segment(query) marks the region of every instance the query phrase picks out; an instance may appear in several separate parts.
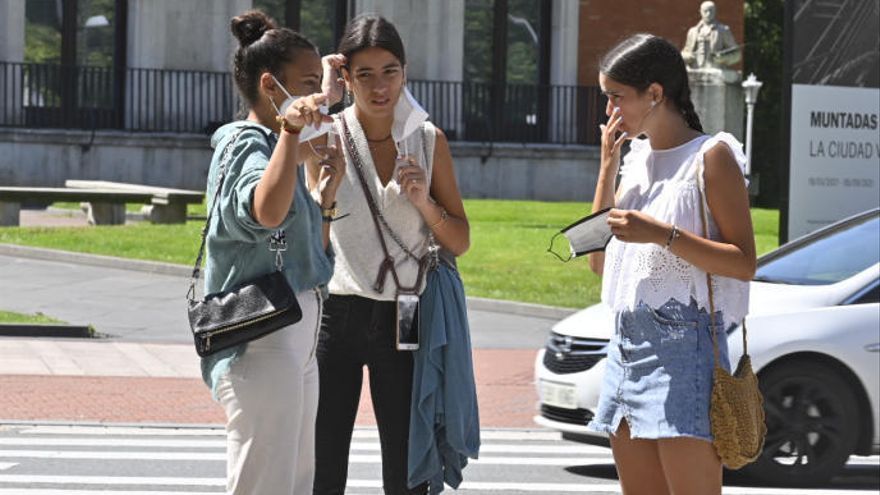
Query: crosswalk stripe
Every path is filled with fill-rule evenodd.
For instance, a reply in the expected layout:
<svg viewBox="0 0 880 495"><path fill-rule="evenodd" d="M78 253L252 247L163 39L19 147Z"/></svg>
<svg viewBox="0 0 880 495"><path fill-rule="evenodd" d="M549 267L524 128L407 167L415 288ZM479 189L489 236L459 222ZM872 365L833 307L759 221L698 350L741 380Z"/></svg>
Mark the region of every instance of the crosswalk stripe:
<svg viewBox="0 0 880 495"><path fill-rule="evenodd" d="M21 459L28 458L51 459L108 460L147 460L166 461L177 460L197 462L203 461L222 462L226 460L226 454L222 452L206 452L194 451L172 452L130 451L76 451L54 450L0 450L0 459ZM469 461L478 465L529 465L552 466L572 466L590 464L614 464L610 452L605 455L584 455L576 457L485 457ZM349 463L372 464L381 464L381 455L368 455L350 454ZM880 465L880 455L869 457L854 457L849 460L848 465ZM8 469L18 464L16 463L0 463L0 470Z"/></svg>
<svg viewBox="0 0 880 495"><path fill-rule="evenodd" d="M613 464L613 459L610 455L601 458L593 457L589 458L585 457L579 457L575 458L569 457L483 457L473 460L469 460L469 464L482 465L515 465L538 466L556 466L560 467L573 466L577 466L587 464ZM381 464L381 455L349 455L349 463L377 464Z"/></svg>
<svg viewBox="0 0 880 495"><path fill-rule="evenodd" d="M226 449L226 440L209 440L191 439L183 440L161 439L143 439L121 438L117 439L95 438L45 438L29 437L25 438L15 437L2 437L0 441L0 446L37 446L72 447L76 446L95 447L146 447L165 448Z"/></svg>
<svg viewBox="0 0 880 495"><path fill-rule="evenodd" d="M546 441L557 442L562 440L562 436L560 432L545 430L500 429L481 428L480 436L483 441ZM353 435L353 439L379 439L378 430L374 427L359 427L354 430Z"/></svg>
<svg viewBox="0 0 880 495"><path fill-rule="evenodd" d="M43 484L76 484L80 485L129 486L143 485L158 486L225 486L225 480L221 478L190 478L95 476L45 476L23 475L0 475L0 483ZM619 484L556 483L548 482L487 482L465 481L458 489L476 491L514 491L558 493L620 493ZM857 492L850 490L764 488L740 487L724 487L722 494L728 495L852 495ZM105 495L114 492L80 490L30 491L34 489L1 489L0 494L43 495L89 495L98 493ZM370 480L354 479L347 482L347 488L381 488L382 480ZM140 493L146 495L157 495L173 492L144 492L118 491L115 493L129 495Z"/></svg>
<svg viewBox="0 0 880 495"><path fill-rule="evenodd" d="M222 452L160 452L138 451L80 451L46 450L0 450L0 458L31 459L68 459L91 460L148 460L165 461L178 460L198 462L203 461L226 461L226 454Z"/></svg>
<svg viewBox="0 0 880 495"><path fill-rule="evenodd" d="M18 463L4 462L0 462L0 471L7 470L17 465L18 465Z"/></svg>
<svg viewBox="0 0 880 495"><path fill-rule="evenodd" d="M23 435L62 435L129 436L174 436L225 437L226 433L224 428L212 427L153 427L119 426L40 425L38 426L27 426L17 432ZM539 430L493 429L481 429L481 438L485 441L489 440L530 441L558 441L562 438L559 432ZM378 439L378 430L374 428L356 428L353 433L353 439Z"/></svg>
<svg viewBox="0 0 880 495"><path fill-rule="evenodd" d="M85 485L146 485L169 486L226 486L226 480L222 478L203 478L163 477L139 477L117 476L35 475L12 475L0 474L0 483L42 484Z"/></svg>
<svg viewBox="0 0 880 495"><path fill-rule="evenodd" d="M221 452L145 452L47 450L0 450L0 458L11 459L69 459L118 461L122 460L163 461L219 462L226 462L226 454ZM490 465L525 466L575 466L583 464L587 461L594 463L602 462L607 463L614 462L610 455L600 458L568 457L485 457L470 461L474 464ZM367 455L351 454L348 461L353 464L382 464L382 455ZM0 471L4 464L0 463Z"/></svg>
<svg viewBox="0 0 880 495"><path fill-rule="evenodd" d="M53 438L31 437L2 437L0 441L0 446L17 446L94 447L153 447L157 448L226 449L226 440L187 439L183 440L175 439L115 438ZM608 455L611 450L600 447L581 445L548 445L520 444L485 444L481 446L481 453L514 453L545 454L595 454ZM350 450L361 451L379 451L381 447L378 442L353 442Z"/></svg>
<svg viewBox="0 0 880 495"><path fill-rule="evenodd" d="M528 444L509 444L485 443L480 446L480 454L493 453L508 453L513 454L517 453L536 454L598 454L608 456L611 454L611 450L606 448L584 445L550 445ZM377 443L368 443L354 442L350 445L352 450L360 450L369 451L380 450L380 445Z"/></svg>
<svg viewBox="0 0 880 495"><path fill-rule="evenodd" d="M477 491L484 490L525 491L560 493L578 493L601 494L608 493L619 494L621 490L619 484L596 484L548 483L484 482L470 482L466 481L458 488ZM739 487L723 487L722 495L854 495L855 491L847 490L807 489L786 489Z"/></svg>
<svg viewBox="0 0 880 495"><path fill-rule="evenodd" d="M225 459L225 442L220 441L121 439L91 439L13 438L0 438L0 444L8 447L33 446L48 447L104 447L203 448L215 451L195 451L167 452L108 451L0 450L0 458L120 459L213 461ZM510 445L484 444L481 448L482 459L476 461L480 464L507 464L511 465L532 463L542 465L578 465L587 462L612 462L611 450L598 447L579 446L523 445ZM854 465L880 465L880 456L852 456L847 464ZM377 443L354 442L350 450L357 452L380 452L381 446ZM522 453L531 454L531 457L485 457L490 453L513 454ZM371 462L379 456L353 455L353 462ZM579 457L558 458L554 457L534 457L535 454L570 455L575 454ZM517 459L529 459L524 462Z"/></svg>
<svg viewBox="0 0 880 495"><path fill-rule="evenodd" d="M70 435L121 436L147 436L218 437L225 437L226 433L224 428L206 427L133 427L99 426L52 426L36 426L18 430L17 433L24 435Z"/></svg>
<svg viewBox="0 0 880 495"><path fill-rule="evenodd" d="M171 461L212 462L226 462L226 454L221 452L161 452L139 451L75 451L53 450L0 450L0 458L25 459L117 460ZM587 463L613 463L613 458L609 455L601 457L484 457L470 462L481 465L519 465L564 466L581 465ZM368 455L350 454L349 463L360 464L381 464L381 455ZM0 470L2 470L3 463L0 463Z"/></svg>
<svg viewBox="0 0 880 495"><path fill-rule="evenodd" d="M125 490L121 491L115 490L81 490L59 489L25 488L4 489L0 487L0 495L181 495L181 491L133 491ZM184 495L222 495L222 492L215 491L209 492L202 492L186 491Z"/></svg>

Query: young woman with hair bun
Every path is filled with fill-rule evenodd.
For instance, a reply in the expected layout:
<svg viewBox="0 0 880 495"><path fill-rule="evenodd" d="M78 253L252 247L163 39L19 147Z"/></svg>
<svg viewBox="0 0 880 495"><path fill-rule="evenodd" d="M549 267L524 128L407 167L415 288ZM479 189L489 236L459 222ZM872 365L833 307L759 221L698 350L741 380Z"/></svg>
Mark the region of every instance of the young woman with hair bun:
<svg viewBox="0 0 880 495"><path fill-rule="evenodd" d="M318 369L315 352L323 307L323 292L333 273L334 260L329 245L328 224L322 220L321 207L332 204L344 171L334 149L325 149L318 183L310 188L302 165L307 147L301 143L301 135L332 120L320 112L328 96L321 94L322 61L313 43L290 29L280 28L262 12L251 11L231 19L231 30L240 43L233 60L232 75L248 111L247 118L224 125L213 134L212 143L215 150L209 171L207 191L209 206L218 201L208 226L205 293L224 291L276 269L276 253L270 250L270 237L282 231L288 249L279 252L286 280L295 293L303 316L299 322L242 345L221 351L202 359L202 373L216 400L221 404L227 416L227 493L245 495L311 494L315 469L315 424L319 390ZM223 167L222 189L217 189Z"/></svg>

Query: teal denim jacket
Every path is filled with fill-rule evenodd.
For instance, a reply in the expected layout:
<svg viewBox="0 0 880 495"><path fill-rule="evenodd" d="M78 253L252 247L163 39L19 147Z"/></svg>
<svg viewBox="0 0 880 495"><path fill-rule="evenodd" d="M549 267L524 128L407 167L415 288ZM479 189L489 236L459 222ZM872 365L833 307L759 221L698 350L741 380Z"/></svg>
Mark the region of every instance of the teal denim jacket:
<svg viewBox="0 0 880 495"><path fill-rule="evenodd" d="M244 125L261 129L246 129L238 136L226 167L226 176L216 209L208 226L204 294L222 291L241 284L275 269L275 254L269 250L268 238L277 229L268 229L257 222L252 211L254 190L268 165L276 140L271 130L250 121L237 121L220 127L214 134L211 142L214 152L208 176L207 191L207 205L212 205L222 155L234 134ZM294 292L317 288L326 294L326 286L333 273L334 259L332 249L323 249L322 233L323 225L319 206L310 195L306 184L304 166L299 166L294 200L286 217L279 228L285 231L288 248L283 254L284 272ZM246 344L222 351L202 359L201 366L203 378L215 397L217 379L227 372L232 362L246 350Z"/></svg>

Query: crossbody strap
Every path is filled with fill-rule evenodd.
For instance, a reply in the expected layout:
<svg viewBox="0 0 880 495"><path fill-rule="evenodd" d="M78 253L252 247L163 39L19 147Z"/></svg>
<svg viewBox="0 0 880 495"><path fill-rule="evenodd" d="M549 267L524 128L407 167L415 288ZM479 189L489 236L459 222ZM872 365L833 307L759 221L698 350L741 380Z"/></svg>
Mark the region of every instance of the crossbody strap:
<svg viewBox="0 0 880 495"><path fill-rule="evenodd" d="M380 265L378 275L373 287L379 293L384 292L384 286L387 275L390 272L398 291L417 292L424 276L428 261L427 257L418 258L402 245L400 246L406 253L417 261L419 267L415 285L410 288L402 286L399 276L396 270L394 258L390 255L382 228L382 222L393 236L393 232L384 220L367 183L362 160L352 137L345 115L340 118L343 131L343 139L353 162L369 208L385 258ZM403 243L396 239L397 244Z"/></svg>
<svg viewBox="0 0 880 495"><path fill-rule="evenodd" d="M706 280L708 288L708 294L710 310L710 323L712 327L712 337L715 366L718 367L720 362L720 353L718 343L717 330L715 318L715 314L714 291L712 281L712 276L707 270L706 275ZM705 238L709 240L708 215L708 205L704 188L705 184L703 178L703 173L704 165L702 161L697 170L697 187L700 198L700 218ZM745 317L742 321L743 353L744 357L748 355L747 346L747 331ZM702 160L699 156L698 160Z"/></svg>
<svg viewBox="0 0 880 495"><path fill-rule="evenodd" d="M227 170L234 146L241 134L246 130L256 130L266 137L271 149L269 138L258 126L241 126L233 135L224 149L220 162L220 169L218 173L217 182L211 204L208 210L205 224L201 231L201 238L200 245L191 276L190 285L187 294L187 300L193 301L195 294L195 287L200 274L204 256L208 231L211 219L215 210L219 213L218 205L226 175ZM276 252L276 268L280 271L283 267L283 260L281 253L287 249L284 230L278 230L272 234L269 240L269 249Z"/></svg>

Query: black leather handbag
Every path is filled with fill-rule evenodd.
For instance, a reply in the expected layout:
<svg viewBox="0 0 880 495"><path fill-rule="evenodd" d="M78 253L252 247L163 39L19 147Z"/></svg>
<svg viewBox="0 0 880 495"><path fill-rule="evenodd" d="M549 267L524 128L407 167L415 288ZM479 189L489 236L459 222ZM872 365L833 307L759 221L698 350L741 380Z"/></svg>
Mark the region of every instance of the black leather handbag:
<svg viewBox="0 0 880 495"><path fill-rule="evenodd" d="M283 253L287 247L283 231L275 232L267 241L268 249L275 252L276 270L224 291L207 295L201 300L195 300L195 286L199 276L205 248L206 238L212 215L218 204L233 146L243 130L251 128L262 131L254 127L241 127L224 150L213 200L207 216L206 224L201 233L201 243L192 274L190 287L187 296L189 321L198 355L205 357L222 350L254 340L299 321L302 317L302 312L295 295L283 273Z"/></svg>

